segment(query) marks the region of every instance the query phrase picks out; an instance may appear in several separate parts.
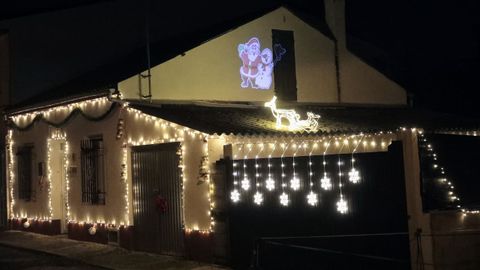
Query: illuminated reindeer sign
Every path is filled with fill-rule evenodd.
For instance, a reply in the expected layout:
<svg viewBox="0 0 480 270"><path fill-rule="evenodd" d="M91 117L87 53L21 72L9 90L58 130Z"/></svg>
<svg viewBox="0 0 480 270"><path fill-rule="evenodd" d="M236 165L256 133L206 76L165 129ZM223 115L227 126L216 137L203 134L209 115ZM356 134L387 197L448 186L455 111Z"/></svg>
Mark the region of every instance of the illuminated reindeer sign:
<svg viewBox="0 0 480 270"><path fill-rule="evenodd" d="M276 119L276 128L279 129L287 128L288 130L293 131L303 130L309 132L314 132L318 131L318 120L321 116L311 112L307 112L307 119L300 120L300 116L295 110L291 109L277 109L276 104L276 96L274 96L271 101L265 103L265 107L270 107L273 115ZM286 126L282 124L282 119L286 118L289 124L290 125Z"/></svg>

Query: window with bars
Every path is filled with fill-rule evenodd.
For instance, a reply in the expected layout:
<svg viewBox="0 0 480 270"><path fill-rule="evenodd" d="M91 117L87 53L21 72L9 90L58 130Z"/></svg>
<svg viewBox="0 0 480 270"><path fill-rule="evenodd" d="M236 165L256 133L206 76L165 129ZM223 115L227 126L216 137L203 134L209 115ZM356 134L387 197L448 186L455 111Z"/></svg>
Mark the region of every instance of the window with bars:
<svg viewBox="0 0 480 270"><path fill-rule="evenodd" d="M33 163L33 146L23 146L18 148L16 155L17 155L17 164L18 186L18 195L20 200L30 201L32 197L32 179L33 175L32 171Z"/></svg>
<svg viewBox="0 0 480 270"><path fill-rule="evenodd" d="M104 146L103 137L101 136L92 136L81 141L81 162L82 196L82 202L85 203L98 205L105 204L105 183L104 160Z"/></svg>

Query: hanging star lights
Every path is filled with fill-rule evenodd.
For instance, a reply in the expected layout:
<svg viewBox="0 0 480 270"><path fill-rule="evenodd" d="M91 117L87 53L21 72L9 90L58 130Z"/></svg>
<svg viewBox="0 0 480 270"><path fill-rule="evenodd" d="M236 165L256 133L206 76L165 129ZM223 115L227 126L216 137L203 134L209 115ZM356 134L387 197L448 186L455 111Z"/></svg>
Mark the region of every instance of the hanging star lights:
<svg viewBox="0 0 480 270"><path fill-rule="evenodd" d="M318 195L314 192L312 191L311 190L307 196L307 201L309 205L313 206L317 205L318 201Z"/></svg>
<svg viewBox="0 0 480 270"><path fill-rule="evenodd" d="M239 201L240 199L240 194L237 189L234 189L231 193L230 197L233 202L235 203Z"/></svg>
<svg viewBox="0 0 480 270"><path fill-rule="evenodd" d="M282 194L280 196L280 204L283 206L288 206L289 202L290 202L289 197L289 195L284 192L282 192Z"/></svg>
<svg viewBox="0 0 480 270"><path fill-rule="evenodd" d="M331 142L331 138L328 143L326 141L324 144L325 149L323 153L323 176L320 180L321 184L321 188L325 190L331 190L332 188L332 186L331 179L328 177L326 169L326 165L327 163L325 157Z"/></svg>
<svg viewBox="0 0 480 270"><path fill-rule="evenodd" d="M340 197L336 204L337 206L337 211L342 214L346 214L348 211L347 201L343 198L343 195L340 195Z"/></svg>
<svg viewBox="0 0 480 270"><path fill-rule="evenodd" d="M254 196L254 203L258 205L261 205L263 202L263 194L261 192L257 191Z"/></svg>
<svg viewBox="0 0 480 270"><path fill-rule="evenodd" d="M355 165L354 154L351 159L352 165L346 172L347 167L343 158L344 153L355 153L360 144L368 151L379 149L385 149L395 135L382 135L380 143L370 138L367 144L362 144L364 137L371 137L371 135L356 135L335 137L331 136L321 139L302 138L302 141L297 143L295 139L267 142L261 140L247 143L241 142L236 143L237 147L234 156L243 156L242 160L233 160L233 187L230 193L230 198L234 204L245 194L251 196L253 205L263 205L268 198L264 192L274 193L277 186L274 176L274 155L278 159L279 165L277 169L280 178L279 183L278 201L281 206L290 206L293 201L292 192L306 192L302 195L306 205L313 207L319 205L321 192L338 188L339 195L337 211L343 214L348 212L349 204L344 192L344 186L350 184L357 183L361 180L360 171ZM337 152L338 158L336 164L338 178L333 179L328 172L327 161L327 154L333 151ZM291 158L291 168L286 158ZM320 157L318 168L314 165ZM334 185L333 181L338 179L338 184ZM250 158L252 163L246 161ZM242 183L239 179L243 179L244 185ZM333 145L335 150L331 149ZM290 174L291 178L287 178Z"/></svg>
<svg viewBox="0 0 480 270"><path fill-rule="evenodd" d="M359 182L360 180L359 171L354 168L351 168L351 169L348 174L349 177L349 181L355 184Z"/></svg>

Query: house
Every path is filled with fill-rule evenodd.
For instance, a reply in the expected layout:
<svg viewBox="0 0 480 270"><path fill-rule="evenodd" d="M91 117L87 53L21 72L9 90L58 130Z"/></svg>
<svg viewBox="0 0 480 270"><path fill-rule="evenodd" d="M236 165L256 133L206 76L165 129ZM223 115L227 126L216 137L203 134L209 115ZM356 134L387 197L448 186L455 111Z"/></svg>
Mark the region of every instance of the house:
<svg viewBox="0 0 480 270"><path fill-rule="evenodd" d="M279 7L209 40L189 48L170 40L159 47L168 49L159 63L113 81L113 87L94 87L57 98L51 96L31 104L18 105L8 111L7 158L8 211L11 228L49 234L67 233L71 239L119 244L125 248L187 257L200 260L229 263L241 269L247 267L254 257L257 264L280 268L313 267L322 264L341 267L347 261L373 269L406 269L419 263L434 267L435 260L445 259L439 247L442 241L422 234L431 235L437 219L423 209L419 152L434 150L428 142L429 134L459 132L465 135L476 135L478 121L413 110L407 106L407 94L403 88L349 52L346 46L343 1L326 1L326 21L315 20L284 7ZM452 224L466 219L479 220L475 212L463 208L449 180L443 180L448 187L446 208L453 208L448 217ZM297 251L303 249L320 252L292 265L290 256L305 256ZM439 173L445 175L444 165L432 164ZM478 229L471 220L467 227Z"/></svg>

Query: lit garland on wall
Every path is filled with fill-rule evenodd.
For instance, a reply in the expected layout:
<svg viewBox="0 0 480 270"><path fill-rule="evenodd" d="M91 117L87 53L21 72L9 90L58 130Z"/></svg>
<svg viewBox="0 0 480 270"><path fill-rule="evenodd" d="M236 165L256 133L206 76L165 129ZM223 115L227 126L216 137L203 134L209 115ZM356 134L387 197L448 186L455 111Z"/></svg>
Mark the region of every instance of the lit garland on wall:
<svg viewBox="0 0 480 270"><path fill-rule="evenodd" d="M125 190L124 198L125 200L125 210L124 219L125 221L120 223L120 225L124 225L129 226L130 224L129 219L130 221L130 204L129 199L130 195L129 194L128 173L128 149L126 143L124 143L122 147L122 151L123 155L122 154L121 175L121 179L124 184Z"/></svg>
<svg viewBox="0 0 480 270"><path fill-rule="evenodd" d="M275 189L275 180L274 182L271 172L272 165L271 162L272 153L273 154L276 148L276 143L272 143L274 144L268 144L271 146L272 150L267 159L267 166L268 170L267 179L265 182L266 186L267 191L271 191Z"/></svg>
<svg viewBox="0 0 480 270"><path fill-rule="evenodd" d="M215 192L215 188L214 184L211 179L210 164L208 149L208 136L204 134L203 143L204 141L203 149L204 153L204 157L202 160L202 165L201 172L204 172L209 191L207 197L208 197L209 209L208 213L210 220L210 226L209 231L204 231L204 233L212 232L214 231L215 221L211 211L213 211L215 206L215 202L212 200L212 196L213 198Z"/></svg>
<svg viewBox="0 0 480 270"><path fill-rule="evenodd" d="M85 107L93 105L94 106L103 106L110 101L106 97L97 98L68 104L54 107L48 109L25 113L20 114L8 117L12 120L12 126L17 129L22 131L30 129L33 125L35 121L39 120L43 120L47 124L51 126L59 128L71 119L74 114L79 113L88 120L93 121L99 121L103 119L113 111L115 107L115 103L110 104L109 108L99 116L90 116L84 113ZM64 119L58 122L54 122L47 120L52 114L56 114L58 113L66 113ZM19 124L23 122L23 125Z"/></svg>
<svg viewBox="0 0 480 270"><path fill-rule="evenodd" d="M8 184L9 182L9 211L9 215L12 219L15 217L14 213L13 208L15 204L14 189L15 178L14 167L15 161L13 153L14 142L13 137L13 130L9 129L7 134L8 166L8 175L9 179Z"/></svg>
<svg viewBox="0 0 480 270"><path fill-rule="evenodd" d="M64 131L58 130L52 130L50 136L47 140L47 178L49 183L48 190L48 202L49 220L53 219L54 213L53 215L52 196L52 172L51 163L52 141L66 141L66 135ZM69 211L70 207L68 201L68 193L67 191L66 199L67 217L67 222L69 219ZM65 178L66 177L65 181L68 191L69 189L68 171L66 172ZM63 158L67 157L68 161L68 153L67 146L65 146Z"/></svg>
<svg viewBox="0 0 480 270"><path fill-rule="evenodd" d="M68 141L67 142L66 137L65 135L64 154L64 167L65 179L66 187L64 203L66 207L66 214L65 218L68 223L70 220L70 208L69 199L70 185L69 168L70 164L69 163L70 147Z"/></svg>
<svg viewBox="0 0 480 270"><path fill-rule="evenodd" d="M326 169L327 162L326 161L326 154L331 143L332 138L329 141L324 143L325 151L324 149L323 156L323 176L320 180L321 184L321 188L325 190L330 190L332 189L332 185L331 180L328 176Z"/></svg>

